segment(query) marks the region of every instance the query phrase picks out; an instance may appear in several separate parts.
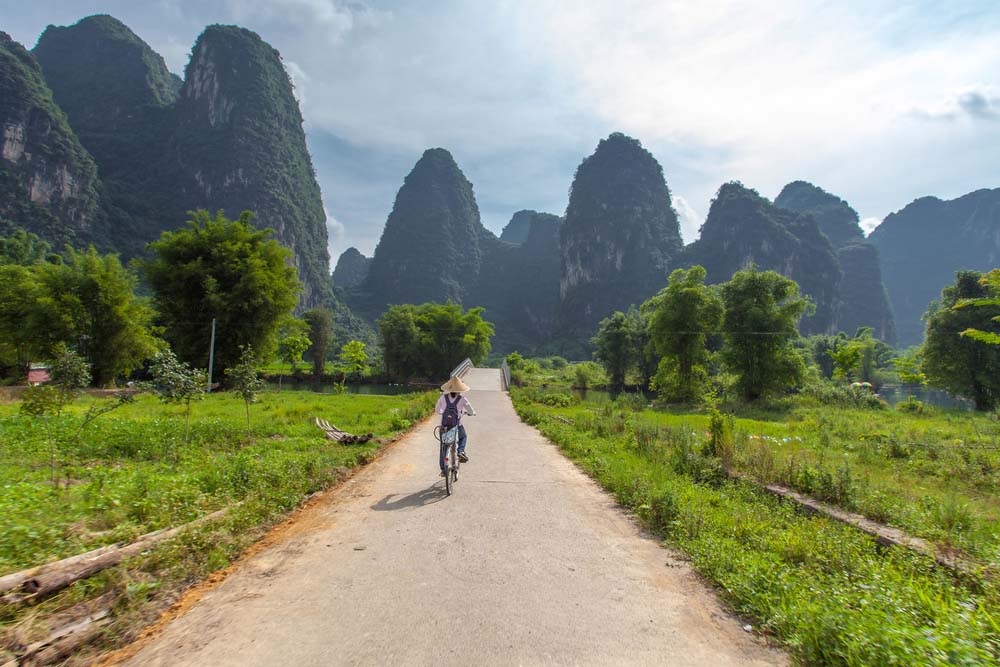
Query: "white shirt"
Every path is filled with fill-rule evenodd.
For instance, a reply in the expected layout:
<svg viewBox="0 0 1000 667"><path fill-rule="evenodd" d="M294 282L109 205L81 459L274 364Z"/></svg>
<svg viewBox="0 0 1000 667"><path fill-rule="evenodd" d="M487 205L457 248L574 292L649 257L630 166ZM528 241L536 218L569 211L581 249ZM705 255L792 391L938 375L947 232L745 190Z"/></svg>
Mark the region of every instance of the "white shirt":
<svg viewBox="0 0 1000 667"><path fill-rule="evenodd" d="M457 408L459 419L459 424L461 424L461 419L464 413L467 412L472 415L476 414L474 409L470 402L465 397L460 395L458 399ZM442 394L437 402L435 410L437 414L441 414L443 415L447 406L447 397L451 394Z"/></svg>

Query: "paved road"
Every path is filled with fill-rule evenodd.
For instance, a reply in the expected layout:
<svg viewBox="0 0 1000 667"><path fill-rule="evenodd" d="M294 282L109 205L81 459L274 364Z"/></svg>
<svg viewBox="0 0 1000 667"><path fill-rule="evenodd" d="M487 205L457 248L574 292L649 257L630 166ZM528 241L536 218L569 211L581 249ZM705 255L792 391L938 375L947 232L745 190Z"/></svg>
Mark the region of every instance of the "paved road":
<svg viewBox="0 0 1000 667"><path fill-rule="evenodd" d="M534 430L519 421L494 369L474 369L465 377L478 417L466 417L471 461L463 467L455 496L446 499L438 472L430 421L308 512L304 529L253 557L133 658L133 665L359 665L536 664L785 665L787 657L760 644L720 608L714 596L684 564L639 531L610 498Z"/></svg>

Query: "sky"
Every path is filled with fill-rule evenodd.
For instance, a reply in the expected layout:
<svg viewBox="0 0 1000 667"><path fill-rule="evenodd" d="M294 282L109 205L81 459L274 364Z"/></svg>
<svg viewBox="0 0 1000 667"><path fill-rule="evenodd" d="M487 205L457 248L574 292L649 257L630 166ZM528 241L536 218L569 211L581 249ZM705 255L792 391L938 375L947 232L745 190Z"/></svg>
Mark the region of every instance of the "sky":
<svg viewBox="0 0 1000 667"><path fill-rule="evenodd" d="M527 208L563 215L575 168L611 132L620 131L639 139L663 167L686 242L694 241L719 185L735 179L773 199L787 182L806 179L847 200L859 213L866 231L919 196L950 199L980 188L1000 188L1000 4L993 0L926 2L787 0L752 1L522 0L408 2L368 0L0 0L0 28L31 48L47 24L68 25L93 13L108 13L122 20L164 57L170 69L181 76L196 38L208 23L238 24L254 30L280 51L302 107L307 137L327 211L332 259L351 245L371 256L405 175L427 147L446 147L473 184L484 224L498 234L514 212Z"/></svg>

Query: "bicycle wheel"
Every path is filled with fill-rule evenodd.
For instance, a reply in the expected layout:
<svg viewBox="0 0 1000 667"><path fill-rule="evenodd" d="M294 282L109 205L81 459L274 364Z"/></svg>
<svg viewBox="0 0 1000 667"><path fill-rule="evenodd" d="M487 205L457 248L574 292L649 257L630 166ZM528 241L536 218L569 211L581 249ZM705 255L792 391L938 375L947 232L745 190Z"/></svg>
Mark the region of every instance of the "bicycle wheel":
<svg viewBox="0 0 1000 667"><path fill-rule="evenodd" d="M453 491L453 487L454 483L452 477L452 469L446 469L445 474L446 495L448 496L452 495Z"/></svg>

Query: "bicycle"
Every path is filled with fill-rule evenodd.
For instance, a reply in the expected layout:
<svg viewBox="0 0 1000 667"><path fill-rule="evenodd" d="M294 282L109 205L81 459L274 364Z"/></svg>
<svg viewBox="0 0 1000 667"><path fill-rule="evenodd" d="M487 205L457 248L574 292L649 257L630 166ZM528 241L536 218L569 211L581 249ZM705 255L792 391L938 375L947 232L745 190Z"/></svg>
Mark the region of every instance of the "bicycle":
<svg viewBox="0 0 1000 667"><path fill-rule="evenodd" d="M450 496L453 492L454 486L458 479L458 475L460 464L457 453L457 449L459 436L459 430L458 426L450 427L439 426L435 426L435 434L439 441L443 455L445 467L444 471L446 495Z"/></svg>

